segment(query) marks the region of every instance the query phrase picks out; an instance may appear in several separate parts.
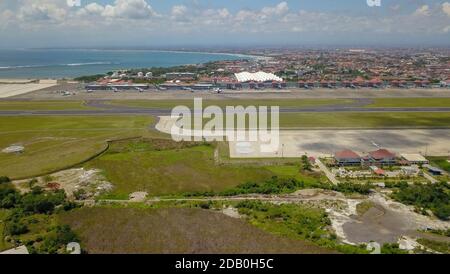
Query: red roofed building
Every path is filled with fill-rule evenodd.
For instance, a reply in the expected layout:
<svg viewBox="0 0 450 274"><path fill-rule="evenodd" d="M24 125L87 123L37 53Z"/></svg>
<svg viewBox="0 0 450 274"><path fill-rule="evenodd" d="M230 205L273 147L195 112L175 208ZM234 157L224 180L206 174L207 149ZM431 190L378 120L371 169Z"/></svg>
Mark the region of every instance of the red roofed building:
<svg viewBox="0 0 450 274"><path fill-rule="evenodd" d="M352 83L355 86L363 87L366 86L366 82L365 79L360 76L359 76L353 80Z"/></svg>
<svg viewBox="0 0 450 274"><path fill-rule="evenodd" d="M393 87L399 87L400 83L398 80L394 80L390 82L390 85Z"/></svg>
<svg viewBox="0 0 450 274"><path fill-rule="evenodd" d="M385 171L382 169L378 169L374 171L375 174L379 176L385 176Z"/></svg>
<svg viewBox="0 0 450 274"><path fill-rule="evenodd" d="M372 87L380 87L383 83L383 81L379 78L374 78L369 81L369 86Z"/></svg>
<svg viewBox="0 0 450 274"><path fill-rule="evenodd" d="M342 166L351 165L360 165L361 163L361 157L356 153L351 150L345 150L337 152L336 152L334 156L335 159L337 164Z"/></svg>
<svg viewBox="0 0 450 274"><path fill-rule="evenodd" d="M363 159L367 164L372 165L392 165L396 164L397 160L396 155L393 153L385 149L380 149L375 151L369 152L367 156Z"/></svg>

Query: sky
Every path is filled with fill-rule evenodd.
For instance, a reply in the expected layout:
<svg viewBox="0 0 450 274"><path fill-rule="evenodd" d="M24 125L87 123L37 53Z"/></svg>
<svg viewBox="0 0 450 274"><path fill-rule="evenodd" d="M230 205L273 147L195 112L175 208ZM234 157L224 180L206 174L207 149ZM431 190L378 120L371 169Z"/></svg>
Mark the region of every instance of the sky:
<svg viewBox="0 0 450 274"><path fill-rule="evenodd" d="M0 48L61 47L221 47L276 46L446 46L450 46L450 1L434 0L289 0L282 1L278 0L0 0ZM370 6L368 2L380 2L380 6Z"/></svg>

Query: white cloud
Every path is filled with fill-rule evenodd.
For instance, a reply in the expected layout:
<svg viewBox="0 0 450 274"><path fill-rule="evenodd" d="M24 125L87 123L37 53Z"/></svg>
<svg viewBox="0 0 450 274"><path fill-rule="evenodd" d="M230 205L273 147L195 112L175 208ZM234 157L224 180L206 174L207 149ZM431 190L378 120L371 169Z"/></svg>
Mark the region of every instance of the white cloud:
<svg viewBox="0 0 450 274"><path fill-rule="evenodd" d="M266 7L262 8L261 13L268 16L277 15L282 15L288 12L289 10L289 8L287 2L282 2L280 3L274 7Z"/></svg>
<svg viewBox="0 0 450 274"><path fill-rule="evenodd" d="M23 21L57 21L62 22L66 18L67 12L64 5L59 4L55 1L39 1L37 4L36 1L31 1L25 0L27 1L22 1L22 4L17 14L17 18Z"/></svg>
<svg viewBox="0 0 450 274"><path fill-rule="evenodd" d="M105 5L103 13L102 11L102 16L106 17L115 18L138 19L143 19L151 17L157 15L151 6L144 0L116 0L113 5Z"/></svg>
<svg viewBox="0 0 450 274"><path fill-rule="evenodd" d="M87 5L86 5L84 9L88 12L92 14L101 14L104 10L105 8L102 6L94 2L95 3L91 3Z"/></svg>
<svg viewBox="0 0 450 274"><path fill-rule="evenodd" d="M431 15L430 7L428 5L424 5L420 7L414 12L414 15L419 16L427 16Z"/></svg>
<svg viewBox="0 0 450 274"><path fill-rule="evenodd" d="M450 3L448 2L446 2L442 4L442 8L443 12L449 16L450 16Z"/></svg>
<svg viewBox="0 0 450 274"><path fill-rule="evenodd" d="M186 6L182 5L176 5L172 7L171 12L171 19L175 21L187 21L189 20L188 15L188 9Z"/></svg>
<svg viewBox="0 0 450 274"><path fill-rule="evenodd" d="M187 12L187 7L183 5L176 5L172 7L171 11L171 15L175 17L184 16Z"/></svg>

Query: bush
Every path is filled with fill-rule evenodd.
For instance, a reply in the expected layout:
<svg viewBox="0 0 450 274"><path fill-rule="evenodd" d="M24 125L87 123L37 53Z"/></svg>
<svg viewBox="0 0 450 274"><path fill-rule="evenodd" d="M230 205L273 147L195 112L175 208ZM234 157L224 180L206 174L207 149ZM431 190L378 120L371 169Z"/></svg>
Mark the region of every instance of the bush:
<svg viewBox="0 0 450 274"><path fill-rule="evenodd" d="M5 223L5 234L13 236L18 235L24 234L28 232L29 231L27 226L19 219L14 219Z"/></svg>
<svg viewBox="0 0 450 274"><path fill-rule="evenodd" d="M201 202L198 206L203 209L210 209L212 205L212 202L210 201L206 202Z"/></svg>
<svg viewBox="0 0 450 274"><path fill-rule="evenodd" d="M364 184L358 184L346 182L342 183L341 183L332 187L332 190L345 193L357 193L366 195L370 193L372 186L372 185L368 183Z"/></svg>
<svg viewBox="0 0 450 274"><path fill-rule="evenodd" d="M313 170L312 169L312 166L307 156L305 155L304 154L301 158L301 164L302 170L309 171Z"/></svg>
<svg viewBox="0 0 450 274"><path fill-rule="evenodd" d="M427 209L432 211L437 217L443 220L448 220L450 216L450 187L445 181L440 183L432 184L422 184L406 185L401 187L392 194L392 197L396 200L403 203L416 206L419 210L419 212L425 212Z"/></svg>
<svg viewBox="0 0 450 274"><path fill-rule="evenodd" d="M74 190L73 194L76 200L82 200L86 199L87 195L86 191L84 189L80 189L75 191Z"/></svg>
<svg viewBox="0 0 450 274"><path fill-rule="evenodd" d="M408 254L408 252L399 248L399 244L395 243L386 243L382 246L381 251L381 253L384 254Z"/></svg>
<svg viewBox="0 0 450 274"><path fill-rule="evenodd" d="M19 203L20 199L20 194L14 189L10 187L4 187L0 188L0 208L4 208L9 209L15 207L16 204Z"/></svg>
<svg viewBox="0 0 450 274"><path fill-rule="evenodd" d="M256 194L254 193L263 194L277 194L294 192L295 190L304 188L304 182L293 179L281 179L275 176L270 179L262 183L250 182L245 183L238 186L232 189L224 191L219 195L227 196L231 196L245 194Z"/></svg>
<svg viewBox="0 0 450 274"><path fill-rule="evenodd" d="M34 213L43 213L48 214L53 212L55 206L60 205L65 201L66 196L63 190L59 190L52 193L42 193L36 189L31 192L24 195L21 200L21 207L25 212Z"/></svg>
<svg viewBox="0 0 450 274"><path fill-rule="evenodd" d="M79 240L75 233L71 229L68 225L64 225L60 226L55 226L50 232L43 240L42 245L38 246L37 253L45 253L54 254L59 252L62 248L65 252L66 245L71 242L78 242Z"/></svg>
<svg viewBox="0 0 450 274"><path fill-rule="evenodd" d="M4 183L8 183L11 182L10 178L5 176L0 176L0 184Z"/></svg>

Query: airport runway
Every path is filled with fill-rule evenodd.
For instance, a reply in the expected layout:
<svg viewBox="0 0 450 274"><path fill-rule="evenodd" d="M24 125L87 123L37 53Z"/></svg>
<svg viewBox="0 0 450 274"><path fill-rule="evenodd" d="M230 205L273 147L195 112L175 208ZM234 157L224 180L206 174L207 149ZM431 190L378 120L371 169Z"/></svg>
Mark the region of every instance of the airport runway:
<svg viewBox="0 0 450 274"><path fill-rule="evenodd" d="M128 106L120 106L107 104L108 101L102 100L91 100L86 102L86 106L97 109L83 110L18 110L4 111L0 110L0 116L14 116L19 115L23 116L44 115L127 115L144 115L163 116L170 115L172 109L168 108L140 108ZM380 108L367 108L363 107L372 103L372 99L366 98L359 98L348 104L333 105L310 107L284 107L280 108L280 113L325 113L348 112L367 112L375 113L398 112L450 112L450 107L422 107L408 108L402 107L388 108L384 107Z"/></svg>

